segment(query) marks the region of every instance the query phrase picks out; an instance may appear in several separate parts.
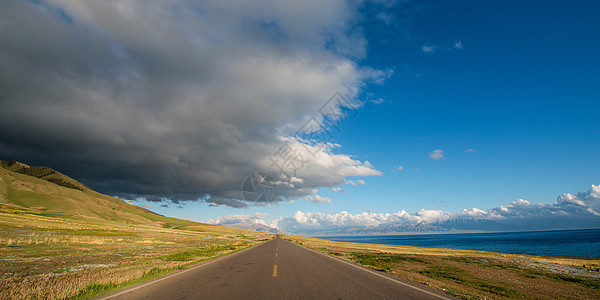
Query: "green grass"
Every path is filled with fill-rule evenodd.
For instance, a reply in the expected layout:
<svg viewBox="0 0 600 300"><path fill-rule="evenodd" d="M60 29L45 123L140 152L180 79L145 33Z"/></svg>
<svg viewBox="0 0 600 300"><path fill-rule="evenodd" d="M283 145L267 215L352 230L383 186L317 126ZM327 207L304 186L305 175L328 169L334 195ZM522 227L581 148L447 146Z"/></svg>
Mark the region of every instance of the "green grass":
<svg viewBox="0 0 600 300"><path fill-rule="evenodd" d="M230 251L235 250L238 248L232 245L228 245L226 246L212 246L207 249L201 249L189 251L185 251L163 256L160 258L166 261L189 261L199 257L209 257L214 256L219 253L225 251Z"/></svg>
<svg viewBox="0 0 600 300"><path fill-rule="evenodd" d="M393 271L394 267L399 263L404 262L416 262L426 264L427 261L416 257L404 255L381 253L353 253L350 258L355 262L366 266L370 266L388 273Z"/></svg>
<svg viewBox="0 0 600 300"><path fill-rule="evenodd" d="M80 186L61 178L47 178L46 180L57 185L69 188L83 191L84 189Z"/></svg>
<svg viewBox="0 0 600 300"><path fill-rule="evenodd" d="M457 256L450 256L443 259L447 260L462 263L472 264L488 268L502 269L507 270L511 269L518 270L523 270L514 264L503 263L488 259L471 257Z"/></svg>
<svg viewBox="0 0 600 300"><path fill-rule="evenodd" d="M128 232L112 230L79 230L59 229L55 229L51 232L69 235L77 235L100 236L120 236L125 237L138 236L133 232Z"/></svg>
<svg viewBox="0 0 600 300"><path fill-rule="evenodd" d="M139 278L117 284L111 282L103 284L93 283L88 284L78 291L78 293L66 299L73 300L88 299L117 290L139 283L144 282L151 279L156 278L174 271L177 269L169 268L163 269L155 267L150 270L151 271L146 272Z"/></svg>
<svg viewBox="0 0 600 300"><path fill-rule="evenodd" d="M79 290L77 294L66 299L88 299L98 295L104 294L117 289L125 284L119 284L109 283L105 284L91 283Z"/></svg>
<svg viewBox="0 0 600 300"><path fill-rule="evenodd" d="M475 288L482 291L509 298L518 298L522 299L527 298L526 294L518 290L497 285L492 284L483 280L475 278L458 268L450 267L446 266L442 267L431 267L426 270L420 271L419 273L430 278L441 280L443 281L450 280L463 285Z"/></svg>
<svg viewBox="0 0 600 300"><path fill-rule="evenodd" d="M600 281L588 278L578 277L562 274L547 274L546 276L550 277L558 281L561 281L574 283L591 288L596 289L600 289Z"/></svg>
<svg viewBox="0 0 600 300"><path fill-rule="evenodd" d="M377 267L385 265L392 263L403 262L407 261L412 262L427 263L427 261L423 259L412 256L395 254L379 253L352 253L352 260L360 264L376 266Z"/></svg>
<svg viewBox="0 0 600 300"><path fill-rule="evenodd" d="M437 267L435 268L428 268L427 270L421 271L419 273L428 277L436 279L443 279L452 280L459 283L465 283L466 281L464 272L460 269L452 267Z"/></svg>

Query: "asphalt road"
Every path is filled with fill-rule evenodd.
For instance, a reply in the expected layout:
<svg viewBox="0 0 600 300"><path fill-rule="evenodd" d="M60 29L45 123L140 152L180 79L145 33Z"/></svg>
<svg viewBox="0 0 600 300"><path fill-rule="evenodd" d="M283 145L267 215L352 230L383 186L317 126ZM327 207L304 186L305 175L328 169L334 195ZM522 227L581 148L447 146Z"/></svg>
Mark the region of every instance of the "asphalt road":
<svg viewBox="0 0 600 300"><path fill-rule="evenodd" d="M141 284L100 297L99 299L263 299L451 299L453 298L425 286L402 280L381 272L376 271L336 258L329 256L279 238L245 250L197 265L191 268L164 276Z"/></svg>

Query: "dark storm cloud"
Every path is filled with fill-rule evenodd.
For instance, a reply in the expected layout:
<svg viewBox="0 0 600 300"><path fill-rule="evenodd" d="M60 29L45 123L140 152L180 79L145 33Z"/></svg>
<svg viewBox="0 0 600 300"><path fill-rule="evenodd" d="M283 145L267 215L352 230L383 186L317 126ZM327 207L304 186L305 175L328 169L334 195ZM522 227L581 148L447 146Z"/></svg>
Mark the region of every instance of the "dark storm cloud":
<svg viewBox="0 0 600 300"><path fill-rule="evenodd" d="M337 90L353 99L366 82L383 78L387 73L358 66L352 59L364 57L366 43L353 21L357 15L358 3L339 1L259 1L251 3L247 1L86 1L1 1L0 9L0 157L51 166L74 176L99 191L128 198L145 197L150 200L203 200L219 205L246 207L248 203L240 200L239 191L244 178L256 170L275 171L267 159L286 139ZM317 187L341 185L347 176L367 176L381 174L367 162L361 162L342 154L333 154L331 145L320 150L289 183L279 189L283 196L312 195Z"/></svg>

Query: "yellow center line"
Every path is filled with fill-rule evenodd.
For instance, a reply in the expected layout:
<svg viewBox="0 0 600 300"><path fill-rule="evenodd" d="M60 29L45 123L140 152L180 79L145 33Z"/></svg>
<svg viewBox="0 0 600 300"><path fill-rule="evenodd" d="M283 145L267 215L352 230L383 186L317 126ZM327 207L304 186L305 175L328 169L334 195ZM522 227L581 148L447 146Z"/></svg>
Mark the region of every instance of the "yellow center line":
<svg viewBox="0 0 600 300"><path fill-rule="evenodd" d="M277 258L278 257L278 253L275 253L275 257Z"/></svg>
<svg viewBox="0 0 600 300"><path fill-rule="evenodd" d="M273 274L272 276L275 277L277 277L277 265L274 265Z"/></svg>

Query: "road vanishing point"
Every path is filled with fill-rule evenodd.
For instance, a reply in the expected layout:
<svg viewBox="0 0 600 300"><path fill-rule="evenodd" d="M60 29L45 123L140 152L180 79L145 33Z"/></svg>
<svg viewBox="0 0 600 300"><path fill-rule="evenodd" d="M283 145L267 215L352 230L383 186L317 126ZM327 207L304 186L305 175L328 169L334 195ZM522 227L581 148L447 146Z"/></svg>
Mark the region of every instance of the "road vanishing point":
<svg viewBox="0 0 600 300"><path fill-rule="evenodd" d="M97 299L158 299L162 300L175 299L456 299L450 296L426 286L411 282L315 251L282 239L278 236L271 241L228 255L196 265L188 269L169 274L140 284L99 297Z"/></svg>

